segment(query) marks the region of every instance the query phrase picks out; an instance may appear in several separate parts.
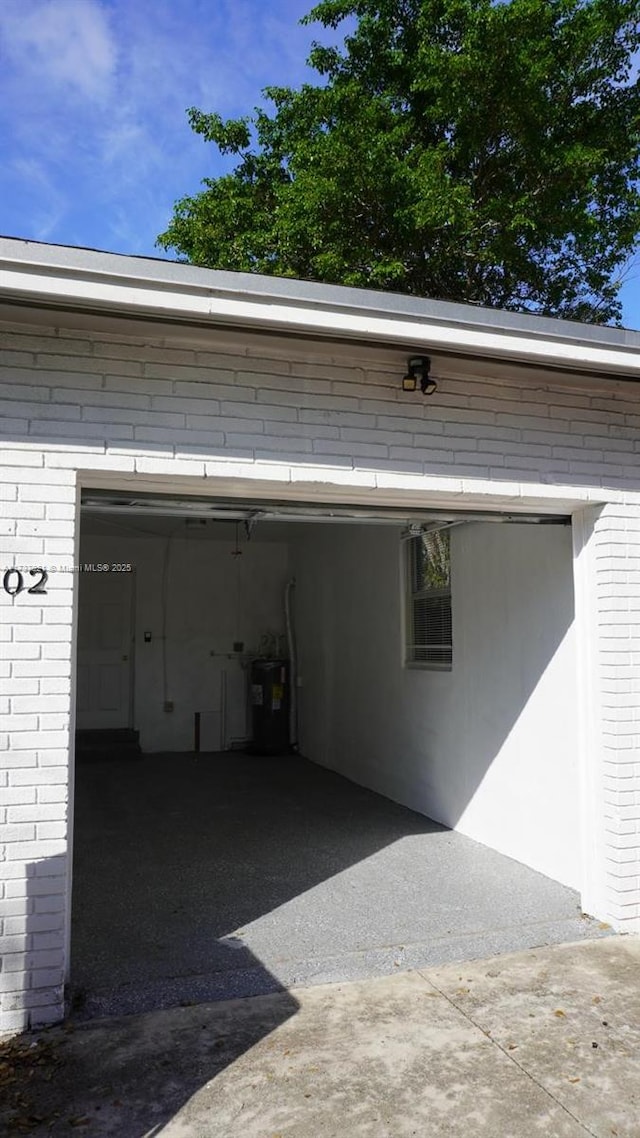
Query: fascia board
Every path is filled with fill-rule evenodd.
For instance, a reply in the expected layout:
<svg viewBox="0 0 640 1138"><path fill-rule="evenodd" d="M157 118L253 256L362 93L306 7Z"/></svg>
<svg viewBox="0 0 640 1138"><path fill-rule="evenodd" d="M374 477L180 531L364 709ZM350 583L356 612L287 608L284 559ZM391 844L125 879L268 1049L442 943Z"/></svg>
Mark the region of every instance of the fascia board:
<svg viewBox="0 0 640 1138"><path fill-rule="evenodd" d="M605 373L635 381L640 380L640 351L620 346L605 347L571 337L537 335L500 329L490 330L470 324L462 326L427 315L419 319L372 310L364 311L332 304L318 304L307 300L285 301L240 293L232 294L191 285L177 286L175 282L153 282L106 272L78 273L52 270L50 266L30 265L28 269L5 261L0 270L0 298L13 301L127 316L144 316L171 322L234 326L310 336L365 340L371 343L401 344L408 349L472 355L564 368L584 373Z"/></svg>

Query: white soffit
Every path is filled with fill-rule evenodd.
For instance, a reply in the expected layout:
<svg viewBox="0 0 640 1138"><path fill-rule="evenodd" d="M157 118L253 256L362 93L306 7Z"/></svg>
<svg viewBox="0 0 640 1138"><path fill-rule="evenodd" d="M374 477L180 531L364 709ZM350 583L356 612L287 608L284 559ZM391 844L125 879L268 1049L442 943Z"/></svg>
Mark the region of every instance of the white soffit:
<svg viewBox="0 0 640 1138"><path fill-rule="evenodd" d="M444 352L507 360L640 381L640 334L564 321L353 288L203 269L187 265L0 238L0 299L20 304L40 305L214 327L239 327L322 338L365 341L371 344L401 345L408 351Z"/></svg>

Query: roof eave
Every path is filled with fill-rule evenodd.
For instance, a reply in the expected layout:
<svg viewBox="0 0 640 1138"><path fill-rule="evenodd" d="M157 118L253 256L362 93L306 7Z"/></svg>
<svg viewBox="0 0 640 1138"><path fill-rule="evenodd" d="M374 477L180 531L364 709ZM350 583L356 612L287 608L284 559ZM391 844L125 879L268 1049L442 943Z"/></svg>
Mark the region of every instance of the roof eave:
<svg viewBox="0 0 640 1138"><path fill-rule="evenodd" d="M169 264L172 271L163 280L162 262L150 262L154 274L140 272L147 262L135 262L136 273L121 272L130 259L115 255L99 255L103 264L57 264L32 256L28 261L7 253L0 245L0 300L26 304L197 325L230 326L323 338L366 341L372 344L395 344L418 350L497 359L599 375L636 382L640 380L640 343L613 342L610 335L595 343L592 335L579 336L582 326L553 321L553 335L546 329L550 322L525 317L505 328L504 314L496 313L496 327L491 327L486 310L478 312L471 306L426 302L424 311L416 311L415 298L406 298L408 311L401 311L402 304L389 305L384 294L327 286L306 285L295 292L290 288L265 290L265 278L256 277L254 287L250 274L220 274L200 269L194 281L190 272L181 280L176 268L191 268ZM626 333L623 338L634 340L636 335Z"/></svg>

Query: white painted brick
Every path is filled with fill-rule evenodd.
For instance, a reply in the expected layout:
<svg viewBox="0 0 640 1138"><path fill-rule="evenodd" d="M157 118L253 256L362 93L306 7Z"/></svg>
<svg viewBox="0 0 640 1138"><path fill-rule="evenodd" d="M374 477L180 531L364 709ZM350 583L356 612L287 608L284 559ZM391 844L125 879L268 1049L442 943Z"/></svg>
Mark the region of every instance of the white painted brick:
<svg viewBox="0 0 640 1138"><path fill-rule="evenodd" d="M34 446L33 450L22 450L3 446L0 450L0 465L7 468L3 473L3 477L18 482L23 473L23 468L32 467L44 467L44 461L42 453Z"/></svg>
<svg viewBox="0 0 640 1138"><path fill-rule="evenodd" d="M68 794L66 780L64 780L61 785L38 785L37 790L37 799L38 803L67 803Z"/></svg>
<svg viewBox="0 0 640 1138"><path fill-rule="evenodd" d="M14 744L14 748L19 751L24 750L32 751L36 749L42 750L46 748L57 748L66 746L68 738L67 732L63 730L47 731L41 731L25 730L16 733Z"/></svg>
<svg viewBox="0 0 640 1138"><path fill-rule="evenodd" d="M50 678L43 678L39 683L39 689L43 695L65 695L70 699L71 688L70 677L52 677ZM27 684L30 681L20 681Z"/></svg>
<svg viewBox="0 0 640 1138"><path fill-rule="evenodd" d="M29 966L27 962L28 953L24 952L16 953L4 956L2 963L2 968L4 973L16 972L20 972L24 974L22 980L21 987L27 987L29 982L28 972Z"/></svg>
<svg viewBox="0 0 640 1138"><path fill-rule="evenodd" d="M71 502L51 502L46 504L46 516L48 520L66 520L73 521L75 518L75 503Z"/></svg>
<svg viewBox="0 0 640 1138"><path fill-rule="evenodd" d="M55 731L56 732L67 733L70 726L70 718L68 713L68 714L39 716L39 730L50 734ZM38 763L40 767L56 766L67 760L67 751L59 748L50 750L38 750Z"/></svg>
<svg viewBox="0 0 640 1138"><path fill-rule="evenodd" d="M9 955L9 954L23 952L25 949L30 947L30 943L25 944L25 934L11 935L6 934L2 940L3 953Z"/></svg>
<svg viewBox="0 0 640 1138"><path fill-rule="evenodd" d="M168 467L167 461L155 458L140 458L135 460L135 468L138 473L147 474L159 473L164 474L168 472L173 476L185 475L189 477L203 477L205 472L204 461L190 463L184 460L171 460Z"/></svg>
<svg viewBox="0 0 640 1138"><path fill-rule="evenodd" d="M21 825L5 825L3 828L3 839L6 843L29 842L35 838L35 825L31 824L23 824Z"/></svg>
<svg viewBox="0 0 640 1138"><path fill-rule="evenodd" d="M42 857L48 857L63 853L65 849L65 843L63 839L52 840L24 841L20 842L16 841L7 844L7 861L24 861ZM36 931L36 926L29 931Z"/></svg>
<svg viewBox="0 0 640 1138"><path fill-rule="evenodd" d="M69 700L68 696L44 695L36 696L12 697L12 711L17 713L32 712L39 714L47 712L66 712L69 708Z"/></svg>
<svg viewBox="0 0 640 1138"><path fill-rule="evenodd" d="M63 375L70 373L77 370L82 373L83 377L95 373L102 375L106 371L133 376L142 375L142 366L139 362L128 360L121 361L113 359L106 365L102 359L97 359L87 355L78 356L57 354L43 354L37 356L36 364L50 374L58 371ZM69 376L70 382L73 377Z"/></svg>
<svg viewBox="0 0 640 1138"><path fill-rule="evenodd" d="M44 542L41 538L16 537L11 540L10 545L11 554L15 558L23 556L28 556L32 554L37 554L41 557L44 551Z"/></svg>
<svg viewBox="0 0 640 1138"><path fill-rule="evenodd" d="M22 955L24 968L29 970L54 969L64 968L64 957L61 948L39 951L41 950L30 951Z"/></svg>
<svg viewBox="0 0 640 1138"><path fill-rule="evenodd" d="M30 733L36 730L40 727L40 722L37 714L32 714L18 713L15 709L12 713L11 728L13 732L20 733L20 738L24 739L24 733Z"/></svg>
<svg viewBox="0 0 640 1138"><path fill-rule="evenodd" d="M0 993L11 993L24 991L26 982L28 983L29 978L28 974L15 971L3 971L0 975Z"/></svg>
<svg viewBox="0 0 640 1138"><path fill-rule="evenodd" d="M210 369L195 366L150 362L144 365L144 376L151 378L166 378L176 381L176 394L181 385L180 381L188 381L201 384L208 382L208 376L212 375L220 382L228 384L233 383L233 372L215 369L212 373Z"/></svg>
<svg viewBox="0 0 640 1138"><path fill-rule="evenodd" d="M284 421L295 422L298 417L297 407L291 405L291 400L286 404L282 405L275 402L263 402L256 405L240 401L230 400L221 402L220 410L222 417L246 418L254 420L267 420L275 422Z"/></svg>
<svg viewBox="0 0 640 1138"><path fill-rule="evenodd" d="M17 678L44 677L70 677L70 662L63 660L44 660L36 662L24 659L14 664L13 673Z"/></svg>
<svg viewBox="0 0 640 1138"><path fill-rule="evenodd" d="M66 810L65 803L54 803L52 804L34 804L9 807L8 812L8 819L9 823L26 822L42 822L46 821L55 822L64 822ZM37 836L41 836L39 830ZM3 802L5 797L3 793Z"/></svg>
<svg viewBox="0 0 640 1138"><path fill-rule="evenodd" d="M25 805L27 809L33 809L36 802L36 791L34 787L5 787L2 791L1 798L3 805L10 808ZM9 810L10 820L20 820L21 819L11 817L11 809Z"/></svg>
<svg viewBox="0 0 640 1138"><path fill-rule="evenodd" d="M185 417L184 412L177 409L170 413L147 410L136 410L132 408L121 409L109 407L96 407L88 406L83 408L83 423L98 423L107 424L111 428L120 424L125 424L165 428L181 427L185 425Z"/></svg>
<svg viewBox="0 0 640 1138"><path fill-rule="evenodd" d="M34 902L34 909L36 914L59 914L63 912L65 908L65 898L63 893L49 894L45 894L35 897ZM58 823L46 823L38 826L39 837L41 828L45 831L59 825ZM41 836L45 838L53 835L43 832Z"/></svg>
<svg viewBox="0 0 640 1138"><path fill-rule="evenodd" d="M55 896L53 895L64 896L66 889L67 882L65 877L59 875L56 877L44 877L40 878L36 877L29 878L26 884L26 896L30 897ZM8 887L19 884L16 882L9 882Z"/></svg>
<svg viewBox="0 0 640 1138"><path fill-rule="evenodd" d="M31 766L9 770L9 786L32 786L41 787L45 784L60 786L66 786L68 778L68 768L64 766L45 768ZM16 765L12 762L12 768Z"/></svg>
<svg viewBox="0 0 640 1138"><path fill-rule="evenodd" d="M97 447L88 453L77 451L74 444L74 450L65 450L59 453L52 452L46 455L47 472L55 473L57 468L74 468L84 469L88 467L93 470L134 471L134 461L133 457L111 453L107 454ZM118 437L121 439L125 437L132 438L133 434L132 428L122 428Z"/></svg>
<svg viewBox="0 0 640 1138"><path fill-rule="evenodd" d="M59 329L38 327L36 334L31 328L13 332L2 331L2 345L8 349L19 351L44 352L60 351L66 354L90 354L92 346L88 339L81 338L75 339L76 333L62 334Z"/></svg>
<svg viewBox="0 0 640 1138"><path fill-rule="evenodd" d="M26 866L19 864L14 865L5 861L0 863L0 880L5 881L22 879L26 876L33 876L30 866Z"/></svg>
<svg viewBox="0 0 640 1138"><path fill-rule="evenodd" d="M50 1004L59 1004L62 993L53 989L46 991L42 990L8 994L6 998L6 1006L9 1011L21 1009L40 1008L45 1005Z"/></svg>
<svg viewBox="0 0 640 1138"><path fill-rule="evenodd" d="M41 644L41 649L42 655L45 660L70 660L71 652L71 638L65 639L60 638L57 642L45 642Z"/></svg>
<svg viewBox="0 0 640 1138"><path fill-rule="evenodd" d="M63 970L59 965L57 967L45 969L34 969L31 974L31 987L34 992L40 989L47 989L62 984L64 979Z"/></svg>
<svg viewBox="0 0 640 1138"><path fill-rule="evenodd" d="M313 447L314 453L339 456L340 455L348 455L357 458L385 458L389 456L388 447L384 444L369 445L353 443L347 443L331 440L318 440Z"/></svg>
<svg viewBox="0 0 640 1138"><path fill-rule="evenodd" d="M73 444L73 451L80 455L84 454L86 461L88 453L99 452L105 446L107 438L114 439L133 438L133 428L127 423L115 422L65 422L58 420L45 421L33 420L31 426L31 434L40 438L41 444L46 450L43 461L49 468L57 465L72 465L68 459L67 443ZM64 462L51 461L51 455L47 454L47 443L59 443L58 461L64 455ZM76 460L77 465L82 465L82 460Z"/></svg>
<svg viewBox="0 0 640 1138"><path fill-rule="evenodd" d="M54 537L54 538L63 537L73 533L73 524L67 521L57 520L33 519L28 518L23 521L18 518L17 529L18 537L22 536L29 537L33 536Z"/></svg>
<svg viewBox="0 0 640 1138"><path fill-rule="evenodd" d="M5 518L30 519L44 519L45 507L43 503L33 502L17 501L17 487L15 488L15 501L5 501L0 509L1 514Z"/></svg>
<svg viewBox="0 0 640 1138"><path fill-rule="evenodd" d="M3 1010L0 1014L0 1030L10 1034L22 1031L28 1028L31 1024L31 1018L23 1011L10 1011Z"/></svg>
<svg viewBox="0 0 640 1138"><path fill-rule="evenodd" d="M34 906L30 899L26 897L13 897L0 900L0 918L25 917L34 910Z"/></svg>
<svg viewBox="0 0 640 1138"><path fill-rule="evenodd" d="M220 403L219 398L205 397L206 391L198 391L199 398L188 398L189 392L179 399L189 421L193 416L218 416L220 412ZM156 396L151 399L153 410L164 411L172 411L176 405L176 396ZM243 394L245 399L255 401L255 390L244 393L237 392L239 396ZM222 389L227 394L236 394L232 387ZM216 393L220 393L219 387Z"/></svg>
<svg viewBox="0 0 640 1138"><path fill-rule="evenodd" d="M96 358L113 359L125 359L137 360L141 362L171 362L175 364L196 363L196 356L195 351L191 350L178 349L167 346L154 346L147 342L133 343L130 339L126 342L116 342L106 340L93 343L93 350Z"/></svg>
<svg viewBox="0 0 640 1138"><path fill-rule="evenodd" d="M44 622L48 625L70 625L72 622L71 598L65 607L58 605L46 608L43 613ZM65 631L64 636L69 635Z"/></svg>
<svg viewBox="0 0 640 1138"><path fill-rule="evenodd" d="M0 350L0 366L2 370L32 366L34 362L33 347L32 343L23 341L14 346L14 350L10 350L10 346L8 345L3 337L0 341L2 345L2 350ZM24 350L31 347L31 351Z"/></svg>
<svg viewBox="0 0 640 1138"><path fill-rule="evenodd" d="M136 378L134 391L151 395L172 394L174 386L170 380L162 380L158 378L148 379ZM103 390L126 393L131 390L131 380L127 377L106 374L103 381Z"/></svg>
<svg viewBox="0 0 640 1138"><path fill-rule="evenodd" d="M38 766L38 753L34 750L19 750L15 747L11 747L11 770L15 770L19 767L34 767ZM38 718L35 722L38 723Z"/></svg>
<svg viewBox="0 0 640 1138"><path fill-rule="evenodd" d="M16 623L14 626L14 639L19 643L23 643L31 641L36 641L43 644L46 642L58 642L66 640L70 634L64 630L68 627L55 624L28 624Z"/></svg>
<svg viewBox="0 0 640 1138"><path fill-rule="evenodd" d="M184 446L205 448L211 454L211 447L221 447L224 443L224 436L221 429L221 423L217 423L215 430L208 428L202 420L197 426L171 429L172 445L182 444ZM135 428L135 439L138 445L137 450L138 454L143 453L148 448L141 444L155 443L163 445L168 458L172 460L171 445L167 443L167 433L165 429L159 429L149 426ZM165 464L159 472L166 473L168 468ZM140 461L148 461L147 458Z"/></svg>
<svg viewBox="0 0 640 1138"><path fill-rule="evenodd" d="M19 497L22 502L35 501L46 503L67 503L75 505L76 491L73 485L66 485L60 479L60 471L55 477L59 480L50 485L49 470L43 476L44 481L38 484L28 485L21 484L19 488Z"/></svg>
<svg viewBox="0 0 640 1138"><path fill-rule="evenodd" d="M18 897L27 898L30 894L30 887L35 881L34 877L29 878L10 880L3 883L2 887L4 891L4 895L7 897L20 898Z"/></svg>
<svg viewBox="0 0 640 1138"><path fill-rule="evenodd" d="M36 939L37 947L38 951L53 950L60 949L64 944L64 939L65 935L64 928L59 929L39 932ZM29 949L32 949L30 944Z"/></svg>

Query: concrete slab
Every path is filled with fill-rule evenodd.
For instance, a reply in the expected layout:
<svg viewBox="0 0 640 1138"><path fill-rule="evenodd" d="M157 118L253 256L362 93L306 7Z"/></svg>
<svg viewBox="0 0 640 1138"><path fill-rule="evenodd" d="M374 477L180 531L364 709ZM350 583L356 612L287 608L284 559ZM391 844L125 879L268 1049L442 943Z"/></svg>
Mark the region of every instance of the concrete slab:
<svg viewBox="0 0 640 1138"><path fill-rule="evenodd" d="M610 938L605 942L559 947L553 952L532 952L516 957L497 958L485 968L434 970L422 975L463 1014L482 1030L557 1101L578 1118L588 1119L589 1134L640 1136L640 938Z"/></svg>
<svg viewBox="0 0 640 1138"><path fill-rule="evenodd" d="M613 936L605 940L556 947L368 981L315 988L76 1025L71 1031L59 1027L21 1041L23 1050L35 1058L8 1087L0 1111L0 1129L23 1124L36 1137L84 1132L104 1138L344 1138L569 1138L638 1138L640 1114L640 940Z"/></svg>
<svg viewBox="0 0 640 1138"><path fill-rule="evenodd" d="M72 978L77 1016L133 1013L181 1003L261 994L299 985L364 979L397 971L599 935L604 931L581 915L578 894L529 869L302 758L259 758L236 753L223 755L155 755L132 761L79 764L77 771L74 852Z"/></svg>

